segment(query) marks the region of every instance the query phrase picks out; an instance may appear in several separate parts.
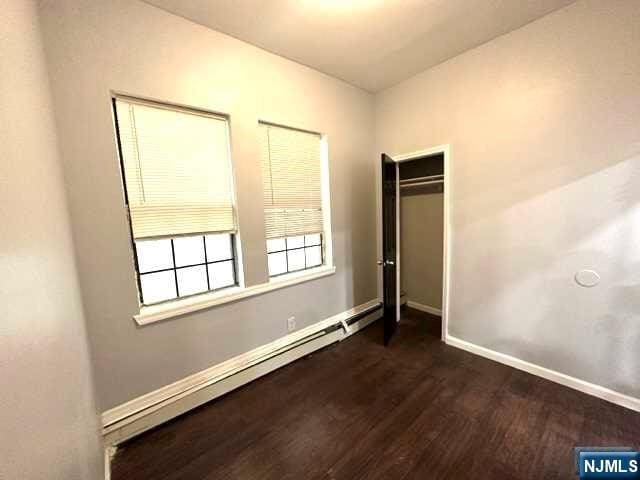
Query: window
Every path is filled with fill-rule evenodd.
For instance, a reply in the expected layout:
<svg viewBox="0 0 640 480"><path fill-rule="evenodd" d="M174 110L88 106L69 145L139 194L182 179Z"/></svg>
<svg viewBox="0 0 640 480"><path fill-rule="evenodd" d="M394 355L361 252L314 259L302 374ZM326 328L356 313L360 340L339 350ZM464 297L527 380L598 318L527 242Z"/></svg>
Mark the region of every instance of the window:
<svg viewBox="0 0 640 480"><path fill-rule="evenodd" d="M265 228L267 241L268 268L270 277L323 265L324 251L324 229L325 225L323 207L323 180L321 136L319 134L263 123L259 124L264 197Z"/></svg>
<svg viewBox="0 0 640 480"><path fill-rule="evenodd" d="M114 101L117 134L138 277L140 300L143 306L237 285L237 273L235 240L237 231L233 198L233 185L228 136L228 123L226 118L203 112L162 105L119 96Z"/></svg>

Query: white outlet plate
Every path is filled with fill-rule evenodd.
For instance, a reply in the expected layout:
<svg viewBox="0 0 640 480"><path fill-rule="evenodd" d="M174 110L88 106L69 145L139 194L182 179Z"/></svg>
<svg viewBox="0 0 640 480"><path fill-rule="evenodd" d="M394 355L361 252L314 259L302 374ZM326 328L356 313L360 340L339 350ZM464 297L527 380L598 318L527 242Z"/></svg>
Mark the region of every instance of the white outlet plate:
<svg viewBox="0 0 640 480"><path fill-rule="evenodd" d="M288 332L291 332L295 330L296 328L296 321L295 317L289 317L287 321L287 326Z"/></svg>

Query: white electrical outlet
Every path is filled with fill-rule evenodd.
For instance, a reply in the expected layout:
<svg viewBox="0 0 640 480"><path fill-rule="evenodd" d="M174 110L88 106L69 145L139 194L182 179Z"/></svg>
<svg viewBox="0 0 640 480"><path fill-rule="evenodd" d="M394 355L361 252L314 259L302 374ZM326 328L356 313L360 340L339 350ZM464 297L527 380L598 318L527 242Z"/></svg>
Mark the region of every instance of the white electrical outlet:
<svg viewBox="0 0 640 480"><path fill-rule="evenodd" d="M296 328L296 320L294 316L289 318L288 317L287 324L288 332L293 332Z"/></svg>

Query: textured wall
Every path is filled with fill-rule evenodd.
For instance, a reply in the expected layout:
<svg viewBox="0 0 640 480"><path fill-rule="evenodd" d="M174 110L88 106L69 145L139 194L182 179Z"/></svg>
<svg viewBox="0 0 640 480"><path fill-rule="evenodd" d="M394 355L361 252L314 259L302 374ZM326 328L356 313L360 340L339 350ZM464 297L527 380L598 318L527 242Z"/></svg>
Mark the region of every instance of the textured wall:
<svg viewBox="0 0 640 480"><path fill-rule="evenodd" d="M640 3L636 0L582 0L420 74L376 96L376 139L379 152L403 153L441 144L451 144L451 203L452 235L449 331L455 337L638 397L640 392L640 130ZM574 273L583 268L597 269L603 279L597 287L586 289L574 283Z"/></svg>
<svg viewBox="0 0 640 480"><path fill-rule="evenodd" d="M376 297L375 268L375 176L371 158L373 147L373 96L328 76L140 2L121 0L109 1L60 0L44 2L42 11L45 38L71 210L83 297L95 362L97 389L102 410L109 408L287 334L286 319L295 314L299 329ZM262 120L327 133L329 146L335 275L245 300L139 328L131 319L139 308L110 107L111 90L230 114L233 159L236 175L240 230L246 282L249 286L267 281L257 121Z"/></svg>
<svg viewBox="0 0 640 480"><path fill-rule="evenodd" d="M13 0L3 4L0 26L0 212L0 443L0 478L20 480L96 480L102 477L102 454L100 450L97 412L93 392L87 339L74 261L70 227L51 106L51 102L35 1Z"/></svg>

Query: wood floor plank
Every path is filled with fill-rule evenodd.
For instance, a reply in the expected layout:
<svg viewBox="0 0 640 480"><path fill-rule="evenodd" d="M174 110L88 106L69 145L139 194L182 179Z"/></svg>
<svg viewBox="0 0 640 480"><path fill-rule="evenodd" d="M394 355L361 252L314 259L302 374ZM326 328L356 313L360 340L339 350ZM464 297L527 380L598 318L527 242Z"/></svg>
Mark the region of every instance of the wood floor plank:
<svg viewBox="0 0 640 480"><path fill-rule="evenodd" d="M388 348L382 345L381 321L345 341L300 360L125 443L119 448L112 465L112 480L299 479L335 480L453 478L519 479L538 478L571 478L574 472L573 447L608 445L640 447L640 414L443 344L440 340L439 318L406 308L397 334Z"/></svg>

